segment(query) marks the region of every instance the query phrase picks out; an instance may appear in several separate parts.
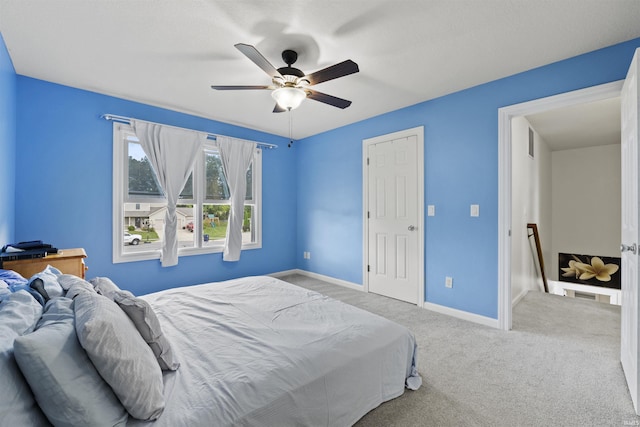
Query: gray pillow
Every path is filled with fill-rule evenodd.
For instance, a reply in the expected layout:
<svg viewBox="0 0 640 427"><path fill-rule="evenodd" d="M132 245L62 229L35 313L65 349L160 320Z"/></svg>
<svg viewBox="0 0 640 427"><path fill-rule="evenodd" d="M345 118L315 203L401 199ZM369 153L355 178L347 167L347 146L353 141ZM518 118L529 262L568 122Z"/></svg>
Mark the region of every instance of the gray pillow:
<svg viewBox="0 0 640 427"><path fill-rule="evenodd" d="M61 274L57 279L59 284L66 292L66 297L72 299L76 297L79 293L84 291L94 293L96 292L94 288L90 283L83 279L77 276L69 274Z"/></svg>
<svg viewBox="0 0 640 427"><path fill-rule="evenodd" d="M13 426L42 426L49 425L46 418L37 405L30 388L16 363L14 355L14 340L19 336L32 331L41 315L43 307L26 291L20 290L4 298L0 304L0 418L2 425Z"/></svg>
<svg viewBox="0 0 640 427"><path fill-rule="evenodd" d="M113 301L96 293L82 292L74 300L76 330L79 341L100 374L110 386L125 408L133 417L143 420L154 420L160 416L164 408L163 383L162 372L150 348L144 341L131 320Z"/></svg>
<svg viewBox="0 0 640 427"><path fill-rule="evenodd" d="M14 345L15 359L31 388L41 409L54 426L108 426L125 425L129 416L107 383L102 379L78 341L74 325L73 299L61 297L50 300L45 307L45 312L39 322L36 331L30 334L16 338Z"/></svg>
<svg viewBox="0 0 640 427"><path fill-rule="evenodd" d="M106 297L113 300L115 292L120 291L120 288L110 279L106 277L95 277L89 281L93 286L97 293Z"/></svg>
<svg viewBox="0 0 640 427"><path fill-rule="evenodd" d="M140 334L152 350L160 366L164 370L177 370L180 365L176 360L169 342L162 330L158 318L149 303L127 291L116 291L114 294L114 300L133 322Z"/></svg>

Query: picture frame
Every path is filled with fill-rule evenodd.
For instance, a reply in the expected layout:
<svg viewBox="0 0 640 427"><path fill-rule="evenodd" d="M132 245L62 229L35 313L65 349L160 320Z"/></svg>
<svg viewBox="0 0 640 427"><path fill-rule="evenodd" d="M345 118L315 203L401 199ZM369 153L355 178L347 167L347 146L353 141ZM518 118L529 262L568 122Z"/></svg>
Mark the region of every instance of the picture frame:
<svg viewBox="0 0 640 427"><path fill-rule="evenodd" d="M620 271L621 263L621 257L595 256L591 255L564 253L558 253L558 277L560 281L617 289L621 289L621 275Z"/></svg>

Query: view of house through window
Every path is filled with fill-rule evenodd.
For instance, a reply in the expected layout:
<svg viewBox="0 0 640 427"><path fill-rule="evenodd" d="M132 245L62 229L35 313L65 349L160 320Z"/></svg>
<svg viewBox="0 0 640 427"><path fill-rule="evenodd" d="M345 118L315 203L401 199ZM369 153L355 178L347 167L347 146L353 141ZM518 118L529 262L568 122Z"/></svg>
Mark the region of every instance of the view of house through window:
<svg viewBox="0 0 640 427"><path fill-rule="evenodd" d="M120 245L122 261L126 260L128 255L151 253L159 253L164 239L166 203L152 167L135 135L125 129L121 134L124 151L121 158L126 159L123 165L123 187L121 210L122 237L114 236L114 243ZM224 246L230 209L229 192L218 151L213 144L206 144L201 157L197 160L194 170L181 193L179 202L176 209L178 245L179 249L188 250L221 251ZM247 172L247 182L242 230L243 248L260 246L259 221L259 210L260 176L254 176L254 171L260 171L261 154L259 150Z"/></svg>

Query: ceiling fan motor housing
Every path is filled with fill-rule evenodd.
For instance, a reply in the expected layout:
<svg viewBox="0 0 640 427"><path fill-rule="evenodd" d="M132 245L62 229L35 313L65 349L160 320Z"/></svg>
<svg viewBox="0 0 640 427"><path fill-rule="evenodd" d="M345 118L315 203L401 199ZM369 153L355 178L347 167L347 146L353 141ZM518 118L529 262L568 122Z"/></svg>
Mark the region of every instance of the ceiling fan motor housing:
<svg viewBox="0 0 640 427"><path fill-rule="evenodd" d="M297 61L298 56L297 52L288 49L282 52L282 60L288 65L285 67L281 67L276 70L283 76L294 76L299 78L305 75L301 70L290 66Z"/></svg>
<svg viewBox="0 0 640 427"><path fill-rule="evenodd" d="M304 76L305 74L300 70L296 68L286 66L288 67L282 67L277 69L278 72L283 76L288 76L288 75L297 77L299 78Z"/></svg>

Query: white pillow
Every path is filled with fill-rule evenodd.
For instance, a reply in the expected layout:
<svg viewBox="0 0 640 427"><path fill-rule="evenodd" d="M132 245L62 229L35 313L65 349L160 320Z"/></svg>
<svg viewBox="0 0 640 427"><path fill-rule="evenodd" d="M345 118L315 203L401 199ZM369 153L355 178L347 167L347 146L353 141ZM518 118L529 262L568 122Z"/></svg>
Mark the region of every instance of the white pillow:
<svg viewBox="0 0 640 427"><path fill-rule="evenodd" d="M74 324L73 300L62 297L49 300L35 332L15 339L14 351L17 362L32 390L40 407L51 423L58 427L63 426L67 427L82 426L109 427L126 424L128 415L109 386L98 373L77 339Z"/></svg>
<svg viewBox="0 0 640 427"><path fill-rule="evenodd" d="M20 290L3 299L0 303L0 418L2 425L13 426L40 426L49 425L46 418L36 403L34 397L15 360L13 347L15 338L33 330L42 313L42 307L39 302L35 300L31 294L24 290Z"/></svg>
<svg viewBox="0 0 640 427"><path fill-rule="evenodd" d="M163 383L162 372L150 348L145 342L131 320L113 301L96 293L82 292L76 296L74 303L76 330L79 341L100 374L110 386L125 408L133 417L143 420L154 420L160 416L164 408Z"/></svg>

